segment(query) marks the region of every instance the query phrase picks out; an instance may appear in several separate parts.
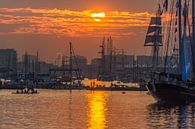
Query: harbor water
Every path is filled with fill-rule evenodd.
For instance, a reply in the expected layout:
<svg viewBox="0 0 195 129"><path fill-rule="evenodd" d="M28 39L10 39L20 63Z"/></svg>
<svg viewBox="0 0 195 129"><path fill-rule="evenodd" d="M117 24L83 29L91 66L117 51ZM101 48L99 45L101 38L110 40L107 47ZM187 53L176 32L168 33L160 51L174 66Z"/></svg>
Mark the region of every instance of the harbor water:
<svg viewBox="0 0 195 129"><path fill-rule="evenodd" d="M28 95L20 95L12 94L13 91L5 90L0 90L0 129L108 129L106 128L115 129L155 129L174 128L172 129L181 128L195 128L195 104L175 105L163 105L155 103L152 97L145 92L141 92L137 91L135 92L131 91L127 92L111 91L106 92L102 91L71 91L73 92L62 90L39 90L40 94Z"/></svg>

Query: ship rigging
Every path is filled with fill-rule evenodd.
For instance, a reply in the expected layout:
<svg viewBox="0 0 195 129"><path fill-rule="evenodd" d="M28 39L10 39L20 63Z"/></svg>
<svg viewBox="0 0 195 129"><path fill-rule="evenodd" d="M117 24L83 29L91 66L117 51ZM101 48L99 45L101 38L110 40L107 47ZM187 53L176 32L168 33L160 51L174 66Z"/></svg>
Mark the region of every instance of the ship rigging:
<svg viewBox="0 0 195 129"><path fill-rule="evenodd" d="M148 29L145 42L145 46L152 46L153 62L153 68L151 72L151 78L148 84L147 83L147 88L150 93L157 101L166 102L186 102L195 101L195 50L192 48L195 48L195 4L194 0L159 0L158 10L155 17L152 17ZM162 64L159 64L159 59L163 59L164 63L163 69L159 69Z"/></svg>

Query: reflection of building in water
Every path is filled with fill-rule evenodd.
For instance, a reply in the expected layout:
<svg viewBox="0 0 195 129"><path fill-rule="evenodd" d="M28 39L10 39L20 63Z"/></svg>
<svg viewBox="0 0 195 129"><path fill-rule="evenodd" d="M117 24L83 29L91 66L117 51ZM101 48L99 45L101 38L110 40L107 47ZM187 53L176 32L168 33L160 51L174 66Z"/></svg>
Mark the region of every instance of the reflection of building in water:
<svg viewBox="0 0 195 129"><path fill-rule="evenodd" d="M195 116L195 105L193 104L185 105L164 105L156 103L151 105L148 108L149 113L148 116L147 121L148 119L147 125L148 127L153 128L191 128L195 127L195 120L194 122Z"/></svg>
<svg viewBox="0 0 195 129"><path fill-rule="evenodd" d="M91 92L86 94L87 100L87 105L88 103L87 108L88 121L87 123L88 129L105 129L106 127L106 118L107 106L106 108L108 94L104 92Z"/></svg>

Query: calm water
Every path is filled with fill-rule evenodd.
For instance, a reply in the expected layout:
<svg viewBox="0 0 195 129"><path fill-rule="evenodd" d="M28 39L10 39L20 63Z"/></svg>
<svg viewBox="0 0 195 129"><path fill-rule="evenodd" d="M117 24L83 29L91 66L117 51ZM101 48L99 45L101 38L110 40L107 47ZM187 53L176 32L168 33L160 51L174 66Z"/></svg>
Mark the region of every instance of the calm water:
<svg viewBox="0 0 195 129"><path fill-rule="evenodd" d="M176 106L166 106L160 105L155 103L151 96L147 95L146 92L126 92L126 94L122 94L121 92L101 92L79 91L74 91L71 93L68 91L63 91L41 90L39 95L15 95L10 93L13 91L0 90L0 129L103 129L107 128L114 129L134 129L171 128L195 128L195 104L184 105Z"/></svg>

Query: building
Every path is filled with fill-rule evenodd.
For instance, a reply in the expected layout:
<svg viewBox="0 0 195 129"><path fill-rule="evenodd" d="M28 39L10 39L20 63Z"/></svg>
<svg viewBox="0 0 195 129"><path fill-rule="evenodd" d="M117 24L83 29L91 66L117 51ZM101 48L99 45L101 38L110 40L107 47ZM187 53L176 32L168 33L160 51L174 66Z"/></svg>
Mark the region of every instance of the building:
<svg viewBox="0 0 195 129"><path fill-rule="evenodd" d="M90 78L97 78L99 74L100 75L103 74L105 75L118 77L119 76L125 76L129 74L130 73L129 69L133 67L134 59L135 61L135 56L133 55L106 55L105 54L104 59L98 58L93 59L91 62L90 68L89 72L90 70L89 76L90 74Z"/></svg>
<svg viewBox="0 0 195 129"><path fill-rule="evenodd" d="M153 57L151 56L150 56L141 55L136 57L137 59L136 58L138 66L147 67L152 67L152 63Z"/></svg>
<svg viewBox="0 0 195 129"><path fill-rule="evenodd" d="M39 62L40 72L38 73L43 74L49 74L49 70L52 68L56 68L58 66L53 65L53 64L42 61Z"/></svg>
<svg viewBox="0 0 195 129"><path fill-rule="evenodd" d="M17 54L16 50L12 49L0 49L0 73L5 72L7 72L11 71L15 73L17 69Z"/></svg>
<svg viewBox="0 0 195 129"><path fill-rule="evenodd" d="M24 74L33 74L31 73L40 74L49 74L49 70L52 68L54 68L58 67L53 64L45 62L39 59L38 52L37 55L33 55L25 53L22 57L22 61L20 62L18 62L18 73L22 74L26 73Z"/></svg>
<svg viewBox="0 0 195 129"><path fill-rule="evenodd" d="M99 72L100 74L100 69L101 65L100 67L101 61L101 59L99 58L95 58L91 60L91 64L89 65L88 66L88 78L93 78L93 79L98 77Z"/></svg>
<svg viewBox="0 0 195 129"><path fill-rule="evenodd" d="M18 73L24 73L22 74L26 73L24 74L35 73L40 73L40 65L39 60L37 55L31 55L26 52L22 57L22 61L20 62L18 62L18 66L17 70L18 68Z"/></svg>

